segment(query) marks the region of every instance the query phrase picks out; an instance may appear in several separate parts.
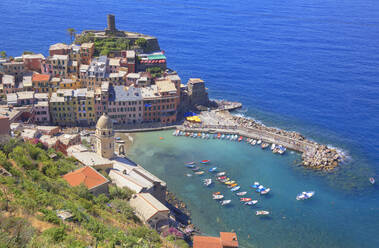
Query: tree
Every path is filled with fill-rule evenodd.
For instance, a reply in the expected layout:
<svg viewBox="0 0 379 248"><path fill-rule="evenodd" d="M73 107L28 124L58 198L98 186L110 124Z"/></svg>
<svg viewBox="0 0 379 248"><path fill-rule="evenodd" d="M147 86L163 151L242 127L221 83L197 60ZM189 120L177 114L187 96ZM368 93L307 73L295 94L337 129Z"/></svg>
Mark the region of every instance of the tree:
<svg viewBox="0 0 379 248"><path fill-rule="evenodd" d="M147 40L143 38L138 38L135 42L136 45L143 49L145 49L147 46Z"/></svg>
<svg viewBox="0 0 379 248"><path fill-rule="evenodd" d="M1 51L0 54L1 59L2 58L6 58L7 56L7 55L5 51Z"/></svg>
<svg viewBox="0 0 379 248"><path fill-rule="evenodd" d="M71 44L73 41L73 37L75 36L76 30L73 28L68 28L67 31L70 36Z"/></svg>

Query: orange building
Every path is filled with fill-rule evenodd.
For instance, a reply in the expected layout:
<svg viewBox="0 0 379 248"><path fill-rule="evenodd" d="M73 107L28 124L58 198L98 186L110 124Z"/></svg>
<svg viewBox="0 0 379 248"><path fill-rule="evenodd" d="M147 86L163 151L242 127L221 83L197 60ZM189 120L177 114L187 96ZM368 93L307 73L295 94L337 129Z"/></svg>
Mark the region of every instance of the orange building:
<svg viewBox="0 0 379 248"><path fill-rule="evenodd" d="M41 74L35 73L37 74L33 74L32 79L32 84L34 89L36 93L48 93L49 91L49 87L50 75L46 74Z"/></svg>
<svg viewBox="0 0 379 248"><path fill-rule="evenodd" d="M80 63L83 64L89 65L92 59L94 52L94 43L82 43L80 47Z"/></svg>
<svg viewBox="0 0 379 248"><path fill-rule="evenodd" d="M200 236L194 236L193 243L193 248L238 248L238 242L236 233L226 232L220 232L220 237Z"/></svg>
<svg viewBox="0 0 379 248"><path fill-rule="evenodd" d="M108 188L109 180L105 178L105 177L90 166L86 166L81 168L80 168L63 176L63 180L64 178L72 187L78 186L82 184L87 187L90 192L96 195L102 194L107 194L108 192Z"/></svg>

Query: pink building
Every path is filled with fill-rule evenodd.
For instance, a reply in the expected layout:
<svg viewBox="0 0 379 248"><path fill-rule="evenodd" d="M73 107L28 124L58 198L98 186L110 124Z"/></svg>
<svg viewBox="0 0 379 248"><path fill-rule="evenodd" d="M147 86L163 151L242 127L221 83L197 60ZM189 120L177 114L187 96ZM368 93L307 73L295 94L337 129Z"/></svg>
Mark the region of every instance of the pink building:
<svg viewBox="0 0 379 248"><path fill-rule="evenodd" d="M48 124L50 121L49 109L49 105L47 101L41 101L34 105L33 109L35 114L34 117L35 122L41 124Z"/></svg>

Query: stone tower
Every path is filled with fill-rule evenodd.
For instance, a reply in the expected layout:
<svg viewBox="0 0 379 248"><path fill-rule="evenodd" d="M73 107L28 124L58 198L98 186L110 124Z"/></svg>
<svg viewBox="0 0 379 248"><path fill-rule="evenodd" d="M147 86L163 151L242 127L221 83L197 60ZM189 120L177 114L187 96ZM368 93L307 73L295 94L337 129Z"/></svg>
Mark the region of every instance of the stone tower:
<svg viewBox="0 0 379 248"><path fill-rule="evenodd" d="M115 33L117 31L115 23L115 16L110 14L108 14L107 17L107 27L106 32L109 33Z"/></svg>
<svg viewBox="0 0 379 248"><path fill-rule="evenodd" d="M110 159L114 156L114 136L112 120L104 113L99 119L96 126L96 135L95 133L96 141L96 153L102 157Z"/></svg>

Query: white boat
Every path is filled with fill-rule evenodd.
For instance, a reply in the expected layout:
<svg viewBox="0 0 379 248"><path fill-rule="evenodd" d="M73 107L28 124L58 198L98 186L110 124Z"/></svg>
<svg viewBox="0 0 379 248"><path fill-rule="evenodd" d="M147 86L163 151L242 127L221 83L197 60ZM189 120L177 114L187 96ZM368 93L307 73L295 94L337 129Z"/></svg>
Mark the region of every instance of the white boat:
<svg viewBox="0 0 379 248"><path fill-rule="evenodd" d="M254 145L256 145L257 144L257 140L254 139L251 144Z"/></svg>
<svg viewBox="0 0 379 248"><path fill-rule="evenodd" d="M207 186L211 185L212 183L212 179L204 179L203 182L204 180L204 185Z"/></svg>
<svg viewBox="0 0 379 248"><path fill-rule="evenodd" d="M213 194L213 199L216 200L220 200L224 198L224 195L219 194L217 195Z"/></svg>
<svg viewBox="0 0 379 248"><path fill-rule="evenodd" d="M271 150L274 150L276 146L274 143L271 145Z"/></svg>
<svg viewBox="0 0 379 248"><path fill-rule="evenodd" d="M227 175L226 174L226 172L220 172L216 174L216 175L220 177L221 176Z"/></svg>
<svg viewBox="0 0 379 248"><path fill-rule="evenodd" d="M262 211L256 211L256 214L257 216L262 215L268 215L271 213L268 211L260 210Z"/></svg>
<svg viewBox="0 0 379 248"><path fill-rule="evenodd" d="M178 130L176 130L171 134L174 136L176 136L176 131Z"/></svg>
<svg viewBox="0 0 379 248"><path fill-rule="evenodd" d="M270 193L268 192L270 192L270 188L267 188L263 190L259 193L263 195Z"/></svg>
<svg viewBox="0 0 379 248"><path fill-rule="evenodd" d="M221 205L226 205L230 203L232 201L230 200L223 200L222 202L221 200Z"/></svg>
<svg viewBox="0 0 379 248"><path fill-rule="evenodd" d="M208 134L206 134L206 139L209 139L210 137L210 135Z"/></svg>
<svg viewBox="0 0 379 248"><path fill-rule="evenodd" d="M304 200L309 199L316 193L313 191L309 191L311 192L303 192L299 194L296 196L296 200Z"/></svg>
<svg viewBox="0 0 379 248"><path fill-rule="evenodd" d="M260 145L262 142L262 140L258 140L256 144Z"/></svg>
<svg viewBox="0 0 379 248"><path fill-rule="evenodd" d="M237 187L233 187L231 190L232 192L236 191L240 189L240 186L236 186Z"/></svg>
<svg viewBox="0 0 379 248"><path fill-rule="evenodd" d="M255 188L257 189L260 185L260 183L258 182L254 182L254 184L250 187Z"/></svg>
<svg viewBox="0 0 379 248"><path fill-rule="evenodd" d="M246 202L243 204L248 205L254 205L259 202L257 201L259 200L254 200Z"/></svg>
<svg viewBox="0 0 379 248"><path fill-rule="evenodd" d="M244 192L240 192L236 193L236 195L241 196L243 196L247 194L247 193L245 190Z"/></svg>

